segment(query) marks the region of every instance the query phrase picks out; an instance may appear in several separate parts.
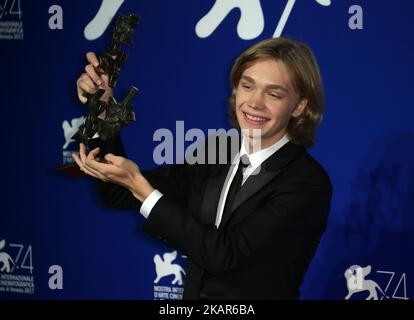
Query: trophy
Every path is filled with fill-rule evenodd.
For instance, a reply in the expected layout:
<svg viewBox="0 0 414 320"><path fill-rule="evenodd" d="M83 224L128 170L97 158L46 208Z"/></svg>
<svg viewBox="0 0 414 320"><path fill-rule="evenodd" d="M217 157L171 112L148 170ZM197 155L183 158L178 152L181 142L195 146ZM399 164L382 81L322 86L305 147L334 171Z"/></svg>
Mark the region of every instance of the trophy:
<svg viewBox="0 0 414 320"><path fill-rule="evenodd" d="M132 109L131 101L138 91L137 87L131 87L127 96L119 103L111 96L106 102L99 99L105 94L105 89L100 89L93 94L85 94L87 100L85 104L89 108L89 113L85 119L84 126L80 128L72 138L78 142L85 144L88 152L91 148L91 143L94 137L98 135L101 140L106 141L119 134L120 128L135 120L135 115ZM121 51L122 43L131 44L135 28L139 22L140 18L134 14L117 17L113 31L112 42L112 46L107 48L99 57L100 62L98 74L107 74L109 78L108 83L111 88L115 88L122 67L128 57L127 53ZM58 166L58 170L62 171L71 175L84 176L83 172L81 172L76 164Z"/></svg>

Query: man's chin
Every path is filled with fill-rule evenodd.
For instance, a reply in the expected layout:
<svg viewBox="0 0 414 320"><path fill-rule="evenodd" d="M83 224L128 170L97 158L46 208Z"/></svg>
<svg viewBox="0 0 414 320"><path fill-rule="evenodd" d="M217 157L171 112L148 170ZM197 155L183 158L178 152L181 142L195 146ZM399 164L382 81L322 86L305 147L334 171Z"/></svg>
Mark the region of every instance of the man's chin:
<svg viewBox="0 0 414 320"><path fill-rule="evenodd" d="M263 135L263 131L262 129L254 128L241 128L241 132L244 137L255 140L261 140Z"/></svg>

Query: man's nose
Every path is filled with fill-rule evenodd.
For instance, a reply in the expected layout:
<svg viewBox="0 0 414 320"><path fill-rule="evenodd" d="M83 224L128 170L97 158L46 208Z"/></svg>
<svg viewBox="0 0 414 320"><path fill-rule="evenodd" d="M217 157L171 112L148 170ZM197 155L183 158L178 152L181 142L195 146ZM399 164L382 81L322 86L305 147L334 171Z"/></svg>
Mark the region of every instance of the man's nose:
<svg viewBox="0 0 414 320"><path fill-rule="evenodd" d="M258 90L254 90L251 94L248 101L248 106L254 109L263 109L264 107L264 100L262 95L260 91Z"/></svg>

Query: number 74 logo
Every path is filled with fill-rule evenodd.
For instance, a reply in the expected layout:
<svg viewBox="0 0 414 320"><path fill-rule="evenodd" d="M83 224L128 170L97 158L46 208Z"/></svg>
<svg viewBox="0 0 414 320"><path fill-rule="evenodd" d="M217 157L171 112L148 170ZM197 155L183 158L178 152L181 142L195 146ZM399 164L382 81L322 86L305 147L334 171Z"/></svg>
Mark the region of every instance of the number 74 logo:
<svg viewBox="0 0 414 320"><path fill-rule="evenodd" d="M6 244L4 239L0 241L0 262L2 265L1 272L12 273L16 269L24 269L29 270L32 275L34 269L32 261L32 249L31 245L27 246L25 250L24 245L20 244L13 244L11 243L8 245L11 251L16 251L13 247L17 249L17 252L13 258L9 254L10 250L5 251L3 250Z"/></svg>

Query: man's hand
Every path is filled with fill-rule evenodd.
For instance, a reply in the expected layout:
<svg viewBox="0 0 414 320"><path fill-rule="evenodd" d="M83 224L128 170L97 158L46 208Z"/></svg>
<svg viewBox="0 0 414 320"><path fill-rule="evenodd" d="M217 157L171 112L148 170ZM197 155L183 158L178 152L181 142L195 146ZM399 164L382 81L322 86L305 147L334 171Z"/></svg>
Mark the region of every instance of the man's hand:
<svg viewBox="0 0 414 320"><path fill-rule="evenodd" d="M99 89L105 89L105 94L100 99L107 102L110 96L112 96L112 88L110 88L108 83L109 79L108 75L106 74L99 75L98 73L102 73L104 71L98 66L100 65L99 61L94 52L89 52L85 55L89 63L85 68L85 72L79 77L76 83L77 85L77 91L79 100L83 103L86 103L87 99L85 95L88 93L93 94Z"/></svg>
<svg viewBox="0 0 414 320"><path fill-rule="evenodd" d="M79 155L73 153L72 156L82 171L91 176L106 182L111 182L124 187L131 191L134 196L135 197L142 202L155 190L143 176L140 171L138 166L132 161L123 157L117 156L110 154L105 155L105 159L107 163L100 162L97 156L99 152L99 148L95 148L86 155L85 150L85 146L81 142L80 147Z"/></svg>

